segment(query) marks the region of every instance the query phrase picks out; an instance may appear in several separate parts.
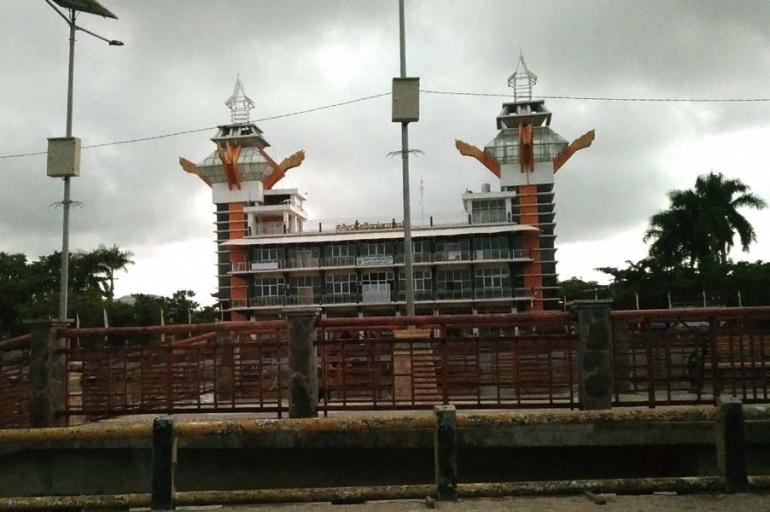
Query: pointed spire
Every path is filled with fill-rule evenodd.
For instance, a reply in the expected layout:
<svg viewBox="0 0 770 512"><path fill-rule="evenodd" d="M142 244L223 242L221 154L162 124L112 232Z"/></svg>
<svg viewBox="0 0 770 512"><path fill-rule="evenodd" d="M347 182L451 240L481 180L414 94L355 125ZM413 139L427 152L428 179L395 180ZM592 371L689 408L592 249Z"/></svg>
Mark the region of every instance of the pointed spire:
<svg viewBox="0 0 770 512"><path fill-rule="evenodd" d="M232 96L224 103L231 111L231 122L234 124L246 123L250 122L250 117L249 113L255 106L254 102L245 94L245 90L238 73Z"/></svg>
<svg viewBox="0 0 770 512"><path fill-rule="evenodd" d="M514 101L526 101L532 99L532 88L537 82L537 76L529 70L524 59L523 52L520 47L520 57L515 71L508 79L508 86L512 88L514 92Z"/></svg>

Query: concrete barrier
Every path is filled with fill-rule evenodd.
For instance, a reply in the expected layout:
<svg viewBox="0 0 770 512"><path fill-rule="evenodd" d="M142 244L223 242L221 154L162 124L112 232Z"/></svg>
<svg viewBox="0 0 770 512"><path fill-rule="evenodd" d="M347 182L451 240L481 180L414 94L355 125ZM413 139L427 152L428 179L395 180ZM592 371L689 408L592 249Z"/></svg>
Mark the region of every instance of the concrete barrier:
<svg viewBox="0 0 770 512"><path fill-rule="evenodd" d="M770 409L730 403L727 410L708 408L683 408L656 410L467 414L440 407L434 415L372 418L339 417L319 419L188 422L161 420L164 428L155 432L153 451L152 425L119 425L0 431L0 497L151 495L157 510L174 505L232 500L281 501L325 500L340 488L358 488L361 496L374 496L372 489L391 489L380 495L408 497L414 492L451 500L458 496L503 493L558 491L585 487L587 481L624 482L623 492L632 492L631 481L645 481L655 486L692 484L693 490L736 490L770 485ZM1 500L0 510L11 506L12 501ZM306 495L298 494L298 486L306 488Z"/></svg>

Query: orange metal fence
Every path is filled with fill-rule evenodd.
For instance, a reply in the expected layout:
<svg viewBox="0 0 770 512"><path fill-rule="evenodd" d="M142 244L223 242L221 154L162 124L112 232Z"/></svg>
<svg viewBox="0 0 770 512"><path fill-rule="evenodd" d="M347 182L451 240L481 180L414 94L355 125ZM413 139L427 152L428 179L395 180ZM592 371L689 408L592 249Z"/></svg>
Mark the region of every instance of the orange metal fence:
<svg viewBox="0 0 770 512"><path fill-rule="evenodd" d="M579 343L577 317L570 313L317 319L316 330L320 410L324 412L351 410L420 409L450 403L460 408L579 408ZM285 321L117 328L62 329L68 370L66 406L61 412L72 424L122 415L175 413L256 412L282 417L288 410L289 352ZM770 308L716 308L611 312L613 406L654 406L715 403L720 394L736 396L748 403L770 402ZM29 419L29 335L0 343L0 427L28 426Z"/></svg>
<svg viewBox="0 0 770 512"><path fill-rule="evenodd" d="M619 311L611 313L613 333L614 406L643 405L651 407L659 405L712 404L723 394L737 397L747 403L769 402L768 383L770 379L770 308L711 308L664 310Z"/></svg>

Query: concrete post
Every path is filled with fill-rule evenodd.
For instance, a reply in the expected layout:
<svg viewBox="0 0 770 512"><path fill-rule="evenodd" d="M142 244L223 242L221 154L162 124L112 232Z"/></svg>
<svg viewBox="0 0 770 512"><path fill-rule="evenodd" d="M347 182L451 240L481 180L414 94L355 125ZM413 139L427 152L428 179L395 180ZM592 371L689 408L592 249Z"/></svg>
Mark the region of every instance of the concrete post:
<svg viewBox="0 0 770 512"><path fill-rule="evenodd" d="M570 309L578 315L579 347L578 355L580 378L580 389L579 393L582 410L598 410L611 409L612 405L612 333L609 315L611 301L580 300L570 303Z"/></svg>
<svg viewBox="0 0 770 512"><path fill-rule="evenodd" d="M743 410L741 401L735 397L726 398L722 397L719 402L715 436L718 469L726 482L726 491L729 493L746 491L748 487L745 446L745 438Z"/></svg>
<svg viewBox="0 0 770 512"><path fill-rule="evenodd" d="M308 418L317 416L317 407L319 395L317 358L314 344L316 319L320 312L320 308L292 308L284 311L287 318L287 326L289 342L289 367L290 371L289 394L289 418Z"/></svg>
<svg viewBox="0 0 770 512"><path fill-rule="evenodd" d="M177 443L174 434L173 421L169 419L160 418L153 420L152 482L151 510L174 510L175 474L177 462Z"/></svg>
<svg viewBox="0 0 770 512"><path fill-rule="evenodd" d="M58 330L69 326L69 321L53 320L27 322L32 330L32 336L30 344L29 391L30 417L30 428L65 426L66 418L56 413L65 409L66 403L67 378L66 355L59 351L66 348L66 339L58 337Z"/></svg>
<svg viewBox="0 0 770 512"><path fill-rule="evenodd" d="M441 501L456 501L458 497L457 490L458 473L457 468L457 436L456 411L454 406L435 406L434 411L436 418L436 430L434 440L434 459L436 490L436 498Z"/></svg>

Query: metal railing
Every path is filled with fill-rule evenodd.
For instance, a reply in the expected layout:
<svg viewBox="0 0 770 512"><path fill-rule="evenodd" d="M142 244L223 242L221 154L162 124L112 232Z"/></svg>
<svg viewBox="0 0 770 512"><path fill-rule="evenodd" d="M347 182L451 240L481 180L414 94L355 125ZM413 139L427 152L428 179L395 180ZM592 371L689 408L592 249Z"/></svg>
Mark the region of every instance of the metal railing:
<svg viewBox="0 0 770 512"><path fill-rule="evenodd" d="M322 262L322 266L327 267L356 266L356 256L331 256L323 258Z"/></svg>
<svg viewBox="0 0 770 512"><path fill-rule="evenodd" d="M251 297L249 300L249 304L251 308L266 307L270 307L281 306L285 305L285 295L271 295L269 296Z"/></svg>
<svg viewBox="0 0 770 512"><path fill-rule="evenodd" d="M746 403L767 402L770 398L770 308L701 308L699 309L620 311L612 312L614 399L615 406L644 405L652 407L660 405L715 404L720 395L736 396Z"/></svg>
<svg viewBox="0 0 770 512"><path fill-rule="evenodd" d="M414 252L413 255L413 263L430 263L433 261L433 257L432 253L420 252ZM395 259L395 263L399 264L403 264L405 260L404 254L402 253L396 255Z"/></svg>
<svg viewBox="0 0 770 512"><path fill-rule="evenodd" d="M469 288L470 289L458 290L435 290L435 300L450 300L473 299L473 291Z"/></svg>
<svg viewBox="0 0 770 512"><path fill-rule="evenodd" d="M30 368L29 335L13 340L7 340L3 342L12 345L15 340L25 339L27 346L14 348L0 351L0 402L0 428L29 427L30 413L29 372Z"/></svg>
<svg viewBox="0 0 770 512"><path fill-rule="evenodd" d="M511 288L484 288L480 289L478 287L475 291L475 299L485 299L508 298L512 298L512 292Z"/></svg>
<svg viewBox="0 0 770 512"><path fill-rule="evenodd" d="M68 389L65 410L58 412L74 422L89 421L130 414L177 414L211 412L273 412L280 416L287 410L288 350L284 322L232 322L217 324L182 325L136 328L69 329L65 333L71 348L65 351L71 380L76 384ZM129 335L132 340L130 345L108 347L102 346L86 347L95 341L103 343L104 338L115 340ZM172 337L181 335L183 329L199 336L174 342ZM161 337L161 344L157 344L157 334Z"/></svg>
<svg viewBox="0 0 770 512"><path fill-rule="evenodd" d="M447 251L437 252L433 253L433 262L452 262L471 261L471 250L458 250L456 251Z"/></svg>
<svg viewBox="0 0 770 512"><path fill-rule="evenodd" d="M511 258L510 250L506 249L481 249L473 251L474 260L507 260Z"/></svg>
<svg viewBox="0 0 770 512"><path fill-rule="evenodd" d="M287 232L285 225L281 222L274 222L272 223L260 223L255 225L253 235L274 235L283 234Z"/></svg>
<svg viewBox="0 0 770 512"><path fill-rule="evenodd" d="M337 319L321 320L316 336L322 371L320 377L321 398L319 409L326 413L337 410L417 409L432 408L434 404L452 404L459 408L578 407L577 330L575 316L568 314L538 315L485 315L445 317L406 317Z"/></svg>
<svg viewBox="0 0 770 512"><path fill-rule="evenodd" d="M349 294L326 294L322 296L322 304L355 304L361 301L360 296L361 295L357 294L347 293Z"/></svg>
<svg viewBox="0 0 770 512"><path fill-rule="evenodd" d="M249 303L248 299L231 299L230 303L230 307L233 309L240 309L247 308L249 307Z"/></svg>
<svg viewBox="0 0 770 512"><path fill-rule="evenodd" d="M287 259L283 261L283 268L291 269L304 268L317 268L321 266L321 259L317 257L301 257L299 258L293 258Z"/></svg>
<svg viewBox="0 0 770 512"><path fill-rule="evenodd" d="M248 272L250 263L248 262L235 262L231 264L231 271L234 272Z"/></svg>

